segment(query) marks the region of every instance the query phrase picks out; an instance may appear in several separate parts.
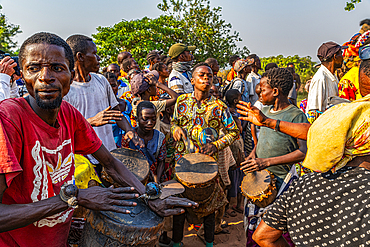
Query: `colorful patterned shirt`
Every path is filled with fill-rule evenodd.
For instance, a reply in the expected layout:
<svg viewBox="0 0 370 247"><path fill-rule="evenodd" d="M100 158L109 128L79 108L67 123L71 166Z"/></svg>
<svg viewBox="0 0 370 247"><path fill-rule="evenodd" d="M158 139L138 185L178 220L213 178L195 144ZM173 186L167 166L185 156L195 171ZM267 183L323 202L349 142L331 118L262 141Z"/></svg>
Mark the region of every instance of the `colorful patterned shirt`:
<svg viewBox="0 0 370 247"><path fill-rule="evenodd" d="M359 88L359 67L353 67L343 76L338 85L339 93L339 97L350 100L351 101L362 98Z"/></svg>
<svg viewBox="0 0 370 247"><path fill-rule="evenodd" d="M207 143L211 143L215 145L219 151L221 150L236 140L239 134L239 130L230 113L226 105L226 104L212 96L204 100L199 108L198 107L194 93L184 94L178 97L175 107L172 122L171 131L173 134L176 128L181 127L186 133L190 142L190 147L195 154L200 151L201 146ZM176 142L175 160L190 152L186 149L186 145L183 140ZM219 139L220 130L227 134ZM217 161L217 153L213 156Z"/></svg>

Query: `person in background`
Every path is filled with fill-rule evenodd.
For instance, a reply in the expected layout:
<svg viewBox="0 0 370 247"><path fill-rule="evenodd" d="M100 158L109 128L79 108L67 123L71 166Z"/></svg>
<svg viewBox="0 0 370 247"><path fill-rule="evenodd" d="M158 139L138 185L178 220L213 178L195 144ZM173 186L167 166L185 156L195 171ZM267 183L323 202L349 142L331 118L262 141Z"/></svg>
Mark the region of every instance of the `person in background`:
<svg viewBox="0 0 370 247"><path fill-rule="evenodd" d="M256 54L252 54L247 57L247 60L249 60L253 61L251 65L251 73L247 75L246 81L249 82L250 86L250 91L249 89L250 97L250 101L252 105L258 100L258 96L255 92L256 85L259 84L261 76L258 73L258 72L261 68L261 62L259 58Z"/></svg>
<svg viewBox="0 0 370 247"><path fill-rule="evenodd" d="M190 70L193 63L194 58L191 52L197 48L194 46L188 46L182 43L178 43L171 46L169 50L169 55L173 61L172 64L172 70L169 76L168 82L168 86L174 91L179 94L189 93L193 92L193 87L191 83L191 74Z"/></svg>
<svg viewBox="0 0 370 247"><path fill-rule="evenodd" d="M205 64L206 62L211 68L214 76L213 80L213 84L217 86L218 87L222 86L221 85L219 82L217 75L219 71L220 68L218 63L216 59L214 58L208 58L205 60Z"/></svg>
<svg viewBox="0 0 370 247"><path fill-rule="evenodd" d="M292 104L296 106L297 104L297 96L296 83L294 77L295 79L294 74L295 74L294 71L293 67L287 67L286 69L292 74L293 78L293 86L288 95L288 98L291 103Z"/></svg>
<svg viewBox="0 0 370 247"><path fill-rule="evenodd" d="M295 87L297 92L297 94L301 86L301 83L300 76L296 73L294 63L290 62L291 63L287 63L287 67L289 68L293 68L293 77L295 85Z"/></svg>
<svg viewBox="0 0 370 247"><path fill-rule="evenodd" d="M303 99L300 103L300 108L304 113L306 112L307 104L307 98ZM311 81L312 80L308 80L305 85L305 89L307 93L309 93L309 89Z"/></svg>
<svg viewBox="0 0 370 247"><path fill-rule="evenodd" d="M112 64L110 64L107 68L107 72L109 72L115 74L116 78L117 78L118 88L116 95L118 98L122 96L123 93L130 90L128 81L126 78L118 79L119 78L121 74L120 71L120 67L118 64L114 63Z"/></svg>
<svg viewBox="0 0 370 247"><path fill-rule="evenodd" d="M241 58L238 55L234 55L229 58L229 65L231 66L231 70L229 72L227 76L227 81L231 82L236 76L237 74L237 72L235 72L234 67L235 63Z"/></svg>
<svg viewBox="0 0 370 247"><path fill-rule="evenodd" d="M135 145L132 141L128 141L123 138L122 146L128 148L138 150L146 157L148 162L150 166L150 170L153 176L154 182L159 183L164 181L161 178L163 174L165 166L165 160L167 156L166 150L165 135L161 132L155 129L157 118L157 112L156 108L152 102L148 101L141 101L137 106L137 110L136 114L138 126L135 129L139 137L143 142L145 146L140 148Z"/></svg>
<svg viewBox="0 0 370 247"><path fill-rule="evenodd" d="M234 65L234 69L237 74L236 76L231 83L232 83L231 89L236 89L241 93L242 97L242 101L246 102L250 102L250 91L251 87L250 83L245 80L248 75L251 71L251 65L253 62L253 60L248 60L240 59L236 61Z"/></svg>
<svg viewBox="0 0 370 247"><path fill-rule="evenodd" d="M147 55L146 59L148 64L144 70L144 71L149 72L153 70L153 65L160 62L160 53L159 55L158 51L154 50L152 51L150 51Z"/></svg>
<svg viewBox="0 0 370 247"><path fill-rule="evenodd" d="M8 56L5 56L0 62L0 101L9 98L19 97L18 92L18 88L16 83L12 81L12 77L15 73L14 69L17 65L17 63L12 59Z"/></svg>
<svg viewBox="0 0 370 247"><path fill-rule="evenodd" d="M221 93L219 91L219 87L215 85L211 85L213 86L211 87L209 93L217 99L221 99Z"/></svg>
<svg viewBox="0 0 370 247"><path fill-rule="evenodd" d="M118 80L123 80L121 79L126 78L127 74L123 69L122 71L122 62L126 59L128 58L132 58L132 54L129 52L122 52L117 55L117 62L120 67L120 77L119 75Z"/></svg>
<svg viewBox="0 0 370 247"><path fill-rule="evenodd" d="M129 123L130 123L130 116L132 109L130 102L124 99L121 99L116 96L118 103L119 101L119 106L120 110ZM112 126L113 134L115 142L118 148L122 147L121 146L122 141L122 137L125 133L122 129L118 127L117 123L113 123ZM119 87L117 83L117 79L116 75L110 72L107 72L103 74L104 76L109 82L115 95L117 95L117 92Z"/></svg>
<svg viewBox="0 0 370 247"><path fill-rule="evenodd" d="M342 52L343 47L338 44L334 42L326 42L321 45L318 50L317 55L321 63L320 67L311 80L310 89L307 100L306 114L309 122L312 123L326 110L329 105L329 98L333 96L338 96L338 84L339 82L337 76L335 75L335 71L342 66L343 59Z"/></svg>
<svg viewBox="0 0 370 247"><path fill-rule="evenodd" d="M153 65L153 70L155 70L157 71L159 75L158 82L159 83L166 85L168 88L168 84L167 80L169 76L169 72L167 67L165 63L161 62L160 62ZM161 89L159 88L157 88L157 95L159 98L164 97L168 97L169 95Z"/></svg>
<svg viewBox="0 0 370 247"><path fill-rule="evenodd" d="M130 70L135 69L140 70L139 66L134 58L130 57L132 58L127 58L124 60L122 62L120 66L121 70L125 73L126 77L125 75L126 80L127 75Z"/></svg>

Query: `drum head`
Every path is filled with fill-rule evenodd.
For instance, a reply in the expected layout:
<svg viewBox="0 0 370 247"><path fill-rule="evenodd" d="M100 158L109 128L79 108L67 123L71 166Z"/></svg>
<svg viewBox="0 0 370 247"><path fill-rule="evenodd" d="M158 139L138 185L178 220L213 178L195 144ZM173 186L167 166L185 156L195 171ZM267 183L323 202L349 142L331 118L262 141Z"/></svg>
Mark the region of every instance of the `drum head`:
<svg viewBox="0 0 370 247"><path fill-rule="evenodd" d="M120 148L112 151L111 152L112 155L119 160L137 177L139 181L144 181L148 175L149 173L149 164L146 158L143 154L138 151L132 149L124 148Z"/></svg>
<svg viewBox="0 0 370 247"><path fill-rule="evenodd" d="M176 175L181 182L192 185L203 184L210 181L216 177L218 172L218 167L217 163L213 157L204 154L196 153L191 153L193 154L188 154L179 159L175 166Z"/></svg>
<svg viewBox="0 0 370 247"><path fill-rule="evenodd" d="M255 172L247 173L243 179L241 187L243 192L250 196L257 196L264 192L268 189L268 187L271 182L271 177L267 170L262 170Z"/></svg>

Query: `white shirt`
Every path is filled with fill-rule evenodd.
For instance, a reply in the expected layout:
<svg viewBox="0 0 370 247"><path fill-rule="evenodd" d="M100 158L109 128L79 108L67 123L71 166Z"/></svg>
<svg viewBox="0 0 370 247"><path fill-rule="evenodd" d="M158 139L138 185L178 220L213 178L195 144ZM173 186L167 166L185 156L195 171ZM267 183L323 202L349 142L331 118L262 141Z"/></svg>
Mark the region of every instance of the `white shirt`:
<svg viewBox="0 0 370 247"><path fill-rule="evenodd" d="M323 112L325 111L328 105L328 98L334 96L338 96L338 82L339 84L338 78L334 75L323 65L322 65L311 80L309 94L308 93L306 113L310 110L317 110Z"/></svg>
<svg viewBox="0 0 370 247"><path fill-rule="evenodd" d="M255 73L253 71L247 76L246 81L249 82L250 82L250 88L249 92L250 96L250 101L252 105L259 99L258 95L255 93L256 85L260 83L260 79L261 77L260 75Z"/></svg>
<svg viewBox="0 0 370 247"><path fill-rule="evenodd" d="M11 77L8 75L4 73L0 73L0 101L5 100L3 99L14 98L19 97L18 87L16 83L16 82L11 83Z"/></svg>
<svg viewBox="0 0 370 247"><path fill-rule="evenodd" d="M71 85L70 90L67 95L65 95L63 99L68 102L72 105L87 119L93 117L98 113L104 110L110 106L113 108L118 105L118 103L110 85L106 78L100 74L90 73L91 79L89 82L78 82L74 81ZM93 127L97 135L102 141L103 145L110 151L117 148L114 140L112 128L111 124L107 124L102 126L97 127Z"/></svg>
<svg viewBox="0 0 370 247"><path fill-rule="evenodd" d="M168 87L177 93L181 94L188 93L192 93L194 90L192 85L189 79L188 79L183 75L184 74L177 71L173 70L172 70L170 76L169 74L168 83ZM190 78L191 78L190 73L188 73L189 77Z"/></svg>

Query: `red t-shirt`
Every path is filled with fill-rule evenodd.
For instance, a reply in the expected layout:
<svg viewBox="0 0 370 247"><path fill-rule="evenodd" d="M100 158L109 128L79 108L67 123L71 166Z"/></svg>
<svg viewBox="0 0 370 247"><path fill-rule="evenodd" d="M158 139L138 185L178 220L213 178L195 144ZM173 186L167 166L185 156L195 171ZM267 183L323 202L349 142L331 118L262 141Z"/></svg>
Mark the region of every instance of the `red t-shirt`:
<svg viewBox="0 0 370 247"><path fill-rule="evenodd" d="M32 109L24 98L3 100L0 104L0 115L3 131L0 135L0 174L5 174L6 182L8 186L4 193L2 204L26 204L49 198L59 194L61 186L65 183L72 183L74 172L74 154L91 154L98 150L102 144L91 126L77 110L67 102L63 101L57 118L57 127L52 127L43 121ZM73 209L69 209L58 214L45 218L25 227L6 232L0 234L0 246L25 246L29 247L52 246L67 246L67 240Z"/></svg>

